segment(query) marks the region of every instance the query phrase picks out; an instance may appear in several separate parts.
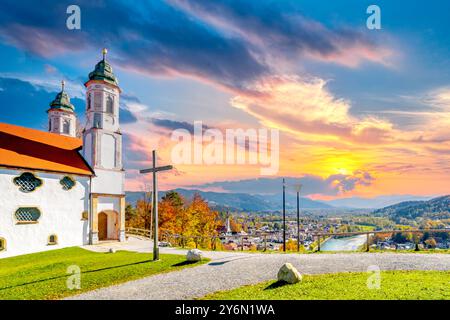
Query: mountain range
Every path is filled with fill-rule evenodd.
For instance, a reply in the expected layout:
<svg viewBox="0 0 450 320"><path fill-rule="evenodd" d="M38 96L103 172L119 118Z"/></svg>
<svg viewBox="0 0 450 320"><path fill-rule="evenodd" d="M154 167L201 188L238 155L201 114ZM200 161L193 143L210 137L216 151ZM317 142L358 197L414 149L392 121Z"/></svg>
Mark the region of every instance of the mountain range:
<svg viewBox="0 0 450 320"><path fill-rule="evenodd" d="M282 195L254 195L242 193L225 193L204 191L187 189L176 189L174 190L187 199L192 198L195 193L199 193L203 198L207 200L210 206L216 209L235 211L276 211L281 209L282 199ZM300 200L300 205L302 208L315 209L329 209L334 207L323 202L317 201L302 197ZM126 201L131 204L135 205L138 200L143 198L144 192L126 192ZM296 208L296 196L291 194L286 194L286 209L291 210ZM158 193L160 199L167 193L164 191Z"/></svg>
<svg viewBox="0 0 450 320"><path fill-rule="evenodd" d="M401 218L410 219L412 220L418 217L421 217L433 219L450 219L450 195L446 195L429 200L425 201L407 201L403 202L380 209L373 211L374 214L386 216L390 218L395 221L399 221Z"/></svg>
<svg viewBox="0 0 450 320"><path fill-rule="evenodd" d="M199 193L211 206L217 210L244 211L262 211L266 212L271 211L281 211L282 201L282 194L273 194L267 195L240 193L229 193L205 191L178 188L174 190L189 200L195 193ZM431 197L420 197L408 195L395 195L391 196L382 196L371 198L363 198L359 197L345 198L326 201L319 201L301 197L300 200L300 208L307 209L334 209L338 208L349 209L378 209L405 201L420 201L429 200ZM138 200L143 198L144 192L126 192L126 202L135 205ZM286 193L286 210L296 210L296 194ZM165 190L159 193L159 199L166 194Z"/></svg>

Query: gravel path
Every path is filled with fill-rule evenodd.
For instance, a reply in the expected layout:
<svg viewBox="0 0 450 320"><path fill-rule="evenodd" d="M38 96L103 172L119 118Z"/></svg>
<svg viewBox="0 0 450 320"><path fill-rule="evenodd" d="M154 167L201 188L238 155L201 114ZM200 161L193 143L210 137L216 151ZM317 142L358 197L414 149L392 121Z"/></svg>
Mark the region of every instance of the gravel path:
<svg viewBox="0 0 450 320"><path fill-rule="evenodd" d="M179 271L156 275L118 285L92 291L70 298L74 299L150 299L154 300L163 299L193 299L217 291L230 289L245 285L252 284L276 278L278 270L283 263L290 262L302 273L311 274L344 272L353 271L365 272L369 266L376 265L382 270L450 270L450 254L368 253L309 254L302 255L294 254L270 254L227 252L205 252L205 256L212 259L210 263L196 267L183 269ZM150 251L149 242L134 239L125 244L121 244L121 249L145 252ZM88 248L95 251L105 251L118 244L107 244ZM162 248L161 253L175 253L182 254L186 251L168 248Z"/></svg>

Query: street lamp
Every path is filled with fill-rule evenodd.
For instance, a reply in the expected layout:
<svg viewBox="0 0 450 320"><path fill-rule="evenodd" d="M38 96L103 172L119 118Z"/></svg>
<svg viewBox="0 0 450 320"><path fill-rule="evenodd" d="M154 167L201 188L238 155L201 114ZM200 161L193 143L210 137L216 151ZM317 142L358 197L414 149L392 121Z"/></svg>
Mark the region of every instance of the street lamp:
<svg viewBox="0 0 450 320"><path fill-rule="evenodd" d="M286 220L285 203L285 189L286 187L285 182L285 178L283 178L283 251L286 252Z"/></svg>
<svg viewBox="0 0 450 320"><path fill-rule="evenodd" d="M300 219L299 200L299 196L302 186L301 182L300 184L296 184L295 187L297 198L297 250L299 253L300 245Z"/></svg>

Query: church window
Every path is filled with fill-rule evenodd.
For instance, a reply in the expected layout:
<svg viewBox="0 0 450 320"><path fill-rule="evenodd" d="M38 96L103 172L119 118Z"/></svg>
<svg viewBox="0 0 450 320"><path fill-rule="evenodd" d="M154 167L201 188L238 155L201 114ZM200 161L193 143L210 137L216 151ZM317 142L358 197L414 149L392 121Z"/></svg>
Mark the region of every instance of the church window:
<svg viewBox="0 0 450 320"><path fill-rule="evenodd" d="M94 124L93 124L95 128L100 128L102 127L101 122L102 121L101 114L99 113L95 113L94 116Z"/></svg>
<svg viewBox="0 0 450 320"><path fill-rule="evenodd" d="M6 240L4 238L0 238L0 252L6 250Z"/></svg>
<svg viewBox="0 0 450 320"><path fill-rule="evenodd" d="M60 184L62 185L63 190L69 190L73 188L74 187L76 183L71 177L67 176L65 176L60 180Z"/></svg>
<svg viewBox="0 0 450 320"><path fill-rule="evenodd" d="M48 239L48 245L55 245L59 242L58 241L57 235L53 234L49 236Z"/></svg>
<svg viewBox="0 0 450 320"><path fill-rule="evenodd" d="M63 123L63 133L65 134L69 134L70 132L70 121L68 120L64 120Z"/></svg>
<svg viewBox="0 0 450 320"><path fill-rule="evenodd" d="M33 191L37 188L41 186L43 182L42 181L41 179L35 177L32 173L28 172L24 172L18 177L14 177L13 181L15 185L19 186L19 190L25 193L28 193Z"/></svg>
<svg viewBox="0 0 450 320"><path fill-rule="evenodd" d="M35 207L22 207L18 209L17 209L15 213L15 217L18 223L33 223L37 222L41 215L41 213L39 209Z"/></svg>
<svg viewBox="0 0 450 320"><path fill-rule="evenodd" d="M89 93L87 99L87 109L90 110L91 108L91 93Z"/></svg>
<svg viewBox="0 0 450 320"><path fill-rule="evenodd" d="M52 129L52 122L50 118L49 120L49 131L53 130Z"/></svg>
<svg viewBox="0 0 450 320"><path fill-rule="evenodd" d="M102 110L102 96L101 92L95 92L94 95L94 106L95 110Z"/></svg>
<svg viewBox="0 0 450 320"><path fill-rule="evenodd" d="M107 99L106 109L106 113L113 114L114 112L114 102L112 97L110 96L108 96Z"/></svg>

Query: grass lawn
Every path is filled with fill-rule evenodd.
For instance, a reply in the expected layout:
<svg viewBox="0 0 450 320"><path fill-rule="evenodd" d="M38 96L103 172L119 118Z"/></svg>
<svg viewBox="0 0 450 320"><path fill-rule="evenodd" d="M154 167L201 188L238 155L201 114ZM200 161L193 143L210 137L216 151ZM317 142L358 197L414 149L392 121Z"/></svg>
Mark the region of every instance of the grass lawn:
<svg viewBox="0 0 450 320"><path fill-rule="evenodd" d="M251 300L307 300L314 299L333 300L337 299L350 300L354 299L359 300L369 299L376 300L388 299L392 300L407 299L425 299L430 300L443 299L450 300L450 271L382 271L381 276L381 284L380 289L367 289L367 281L369 276L374 275L367 273L345 273L314 275L304 275L302 282L292 285L279 283L275 281L271 281L207 295L202 299Z"/></svg>
<svg viewBox="0 0 450 320"><path fill-rule="evenodd" d="M145 253L139 253L124 251L119 251L113 254L93 252L77 247L62 249L8 258L0 259L0 299L56 299L107 286L159 273L177 270L185 267L198 265L208 260L192 264L186 263L184 256L178 255L160 254L161 260L156 262L151 261L153 255ZM67 273L67 267L77 265L81 270L81 289L69 290L66 284L68 277L72 275Z"/></svg>

